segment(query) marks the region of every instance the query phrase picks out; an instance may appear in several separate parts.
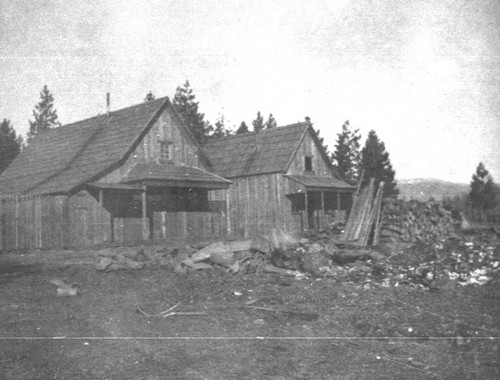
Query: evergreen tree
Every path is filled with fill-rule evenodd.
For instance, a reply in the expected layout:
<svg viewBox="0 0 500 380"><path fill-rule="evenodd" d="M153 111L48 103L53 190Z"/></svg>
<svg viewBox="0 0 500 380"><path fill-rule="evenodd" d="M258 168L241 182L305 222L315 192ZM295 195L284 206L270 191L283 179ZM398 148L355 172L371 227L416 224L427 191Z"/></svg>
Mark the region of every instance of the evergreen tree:
<svg viewBox="0 0 500 380"><path fill-rule="evenodd" d="M17 136L15 131L8 119L4 119L0 124L0 174L4 171L20 152L23 146L23 140L21 135Z"/></svg>
<svg viewBox="0 0 500 380"><path fill-rule="evenodd" d="M395 197L400 191L396 188L395 173L390 162L389 154L385 149L385 145L378 137L375 131L371 130L361 153L360 171L363 171L362 186L366 186L371 178L375 178L375 189L377 189L381 181L385 182L383 194L386 197Z"/></svg>
<svg viewBox="0 0 500 380"><path fill-rule="evenodd" d="M214 138L223 137L229 134L230 134L228 130L225 129L225 120L224 115L220 114L214 125L214 130L210 137Z"/></svg>
<svg viewBox="0 0 500 380"><path fill-rule="evenodd" d="M472 180L470 186L469 201L473 209L480 220L484 220L487 211L495 208L497 204L495 189L495 185L492 177L486 169L483 163L481 161L477 166L475 174L472 176Z"/></svg>
<svg viewBox="0 0 500 380"><path fill-rule="evenodd" d="M242 121L240 125L236 131L236 134L240 134L249 132L248 127L244 121Z"/></svg>
<svg viewBox="0 0 500 380"><path fill-rule="evenodd" d="M150 90L146 95L144 99L144 102L152 101L155 100L156 97L155 96Z"/></svg>
<svg viewBox="0 0 500 380"><path fill-rule="evenodd" d="M277 122L272 113L269 116L268 120L266 121L265 126L266 128L270 128L277 127Z"/></svg>
<svg viewBox="0 0 500 380"><path fill-rule="evenodd" d="M213 128L210 123L204 120L204 114L199 112L199 103L195 101L195 96L188 80L183 85L177 87L176 92L174 96L173 103L185 123L191 131L198 142L203 145L206 141Z"/></svg>
<svg viewBox="0 0 500 380"><path fill-rule="evenodd" d="M337 141L335 147L335 152L331 155L337 166L340 176L347 182L354 185L357 181L359 176L360 154L360 142L361 137L358 129L351 131L349 121L346 121L342 126L342 132L337 135Z"/></svg>
<svg viewBox="0 0 500 380"><path fill-rule="evenodd" d="M37 134L51 128L60 126L61 124L58 120L57 112L54 107L54 98L48 88L45 84L40 94L41 101L35 106L33 113L34 121L29 120L30 126L28 134L28 142Z"/></svg>
<svg viewBox="0 0 500 380"><path fill-rule="evenodd" d="M254 132L258 132L262 130L264 127L264 120L262 115L261 115L260 111L258 111L256 119L253 122L252 120L253 130Z"/></svg>

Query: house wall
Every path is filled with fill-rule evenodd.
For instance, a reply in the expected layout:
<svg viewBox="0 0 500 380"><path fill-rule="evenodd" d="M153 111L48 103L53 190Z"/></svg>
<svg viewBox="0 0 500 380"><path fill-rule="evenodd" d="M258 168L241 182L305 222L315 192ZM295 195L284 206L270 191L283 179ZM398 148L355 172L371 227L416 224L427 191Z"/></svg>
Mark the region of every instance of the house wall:
<svg viewBox="0 0 500 380"><path fill-rule="evenodd" d="M168 161L174 164L195 167L207 170L203 162L198 155L198 149L188 136L188 132L178 125L170 108L167 108L159 117L141 142L122 166L99 180L100 182L113 183L120 182L127 174L134 165L140 162L158 162L160 159L160 141L167 141L172 143L172 159Z"/></svg>
<svg viewBox="0 0 500 380"><path fill-rule="evenodd" d="M302 175L305 171L305 157L307 156L312 157L312 171L315 175L320 176L329 177L333 176L333 173L326 163L324 158L321 154L315 142L308 132L304 137L303 141L293 158L288 170L287 174L292 175Z"/></svg>
<svg viewBox="0 0 500 380"><path fill-rule="evenodd" d="M2 196L0 199L0 250L4 251L37 249L50 248L62 248L69 244L68 210L69 212L67 196Z"/></svg>
<svg viewBox="0 0 500 380"><path fill-rule="evenodd" d="M228 222L228 232L231 237L246 238L259 235L268 235L273 227L292 232L301 232L301 215L292 215L291 202L285 195L289 192L288 181L281 173L273 173L236 178L230 178L234 182L228 190L214 192L213 199L224 200L226 196L223 192L227 192Z"/></svg>

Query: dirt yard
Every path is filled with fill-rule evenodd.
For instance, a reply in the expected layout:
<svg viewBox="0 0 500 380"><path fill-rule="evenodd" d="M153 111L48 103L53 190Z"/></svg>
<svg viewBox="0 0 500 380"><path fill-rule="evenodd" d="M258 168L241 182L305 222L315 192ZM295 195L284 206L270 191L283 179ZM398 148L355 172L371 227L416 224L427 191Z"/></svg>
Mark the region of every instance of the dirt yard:
<svg viewBox="0 0 500 380"><path fill-rule="evenodd" d="M23 255L3 254L0 258L0 370L2 379L401 379L500 379L500 282L494 281L482 286L461 286L433 291L405 285L386 287L374 284L368 287L345 279L310 277L298 278L273 274L230 274L220 268L177 274L171 268L159 266L105 273L95 270L92 252L43 252ZM57 289L50 281L57 278L76 285L79 294L75 296L57 296ZM176 305L169 316L158 315Z"/></svg>

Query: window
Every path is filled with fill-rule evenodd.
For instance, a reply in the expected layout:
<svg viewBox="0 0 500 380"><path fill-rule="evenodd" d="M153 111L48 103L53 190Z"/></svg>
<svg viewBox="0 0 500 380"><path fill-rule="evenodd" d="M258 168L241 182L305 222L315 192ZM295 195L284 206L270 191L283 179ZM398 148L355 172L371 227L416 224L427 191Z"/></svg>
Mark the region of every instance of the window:
<svg viewBox="0 0 500 380"><path fill-rule="evenodd" d="M160 141L160 159L165 160L172 160L173 158L173 146L171 141Z"/></svg>
<svg viewBox="0 0 500 380"><path fill-rule="evenodd" d="M312 165L312 157L308 156L306 156L305 159L305 171L311 171L313 170Z"/></svg>

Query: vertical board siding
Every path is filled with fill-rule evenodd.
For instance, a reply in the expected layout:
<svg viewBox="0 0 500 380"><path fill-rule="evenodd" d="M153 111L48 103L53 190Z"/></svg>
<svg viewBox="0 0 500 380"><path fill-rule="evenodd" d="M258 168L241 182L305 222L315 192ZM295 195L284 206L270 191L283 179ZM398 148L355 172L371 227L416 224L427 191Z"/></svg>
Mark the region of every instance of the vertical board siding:
<svg viewBox="0 0 500 380"><path fill-rule="evenodd" d="M68 196L23 196L0 196L0 211L0 249L4 251L38 249L61 248L67 246L69 240L67 226L68 221L65 213L68 203Z"/></svg>
<svg viewBox="0 0 500 380"><path fill-rule="evenodd" d="M291 201L285 196L290 192L288 181L281 173L272 173L238 178L232 178L233 183L227 193L230 200L228 212L230 216L231 230L232 234L236 237L245 238L261 235L268 235L272 228L279 228L286 231L298 233L301 229L301 224L300 215L292 215L291 208Z"/></svg>

